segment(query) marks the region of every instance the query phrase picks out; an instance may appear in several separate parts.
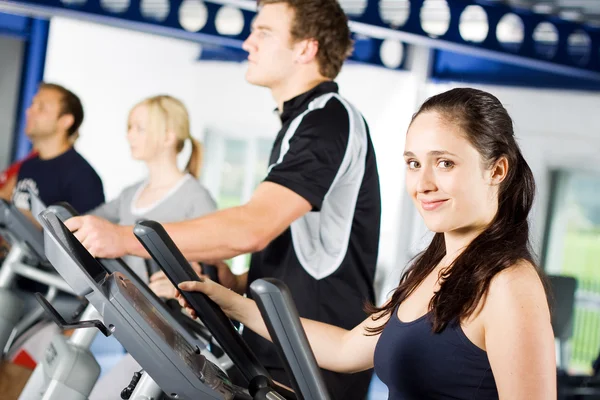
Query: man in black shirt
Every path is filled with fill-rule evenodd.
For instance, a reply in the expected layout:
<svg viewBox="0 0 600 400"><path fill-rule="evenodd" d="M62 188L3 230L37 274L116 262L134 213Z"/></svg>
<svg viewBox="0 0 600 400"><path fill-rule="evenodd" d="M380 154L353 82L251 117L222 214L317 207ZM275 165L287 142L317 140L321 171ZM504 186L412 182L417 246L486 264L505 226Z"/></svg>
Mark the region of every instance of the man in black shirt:
<svg viewBox="0 0 600 400"><path fill-rule="evenodd" d="M42 83L27 112L25 132L38 154L23 162L19 170L16 185L11 199L17 207L27 211L31 210L29 189L37 194L46 205L62 201L69 202L79 213L84 213L96 207L104 202L103 186L100 177L87 161L72 146L78 134L78 130L83 120L84 112L79 98L70 91L56 84Z"/></svg>
<svg viewBox="0 0 600 400"><path fill-rule="evenodd" d="M380 221L380 188L375 156L367 125L359 111L339 95L337 85L333 82L351 49L351 41L346 17L336 0L264 0L259 2L260 9L244 47L249 53L246 78L250 83L270 88L277 105L282 125L273 145L267 177L258 187L247 204L217 212L201 218L176 224L165 224L166 229L188 260L208 261L225 259L244 253L253 253L249 273L234 277L228 269L219 268L220 283L242 293L252 281L264 277L278 277L289 286L301 316L351 329L367 318L362 308L366 301L374 301L373 285L378 248ZM86 216L66 221L69 227L92 254L101 257L117 257L126 254L148 256L132 233L132 227L119 227L94 217ZM324 379L334 399L365 399L371 375L368 371L352 375L324 372ZM272 344L246 330L243 335L275 380L286 382L285 373Z"/></svg>

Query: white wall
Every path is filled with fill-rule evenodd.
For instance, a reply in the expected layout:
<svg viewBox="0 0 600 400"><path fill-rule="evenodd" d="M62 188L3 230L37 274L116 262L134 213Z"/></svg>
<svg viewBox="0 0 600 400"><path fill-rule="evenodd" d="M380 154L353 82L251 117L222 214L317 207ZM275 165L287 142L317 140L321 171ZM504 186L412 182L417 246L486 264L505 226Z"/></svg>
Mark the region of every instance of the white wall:
<svg viewBox="0 0 600 400"><path fill-rule="evenodd" d="M223 130L246 131L253 135L270 135L277 127L277 120L270 111L273 106L268 92L244 83L241 65L224 63L202 63L195 61L200 51L199 44L65 19L52 18L45 75L45 80L62 84L73 90L82 100L86 114L77 148L96 168L104 182L107 198L114 198L125 185L139 179L145 174L142 165L131 160L126 140L127 116L132 106L147 96L166 93L179 98L186 104L190 113L193 135L200 138L206 126L217 126ZM244 120L252 123L245 125Z"/></svg>
<svg viewBox="0 0 600 400"><path fill-rule="evenodd" d="M144 172L141 166L130 160L125 138L126 117L131 106L146 96L167 92L182 99L190 109L193 131L199 138L205 127L248 135L274 137L280 124L272 111L275 106L267 90L251 86L244 81L245 66L241 64L196 61L200 48L198 44L107 27L56 18L52 20L45 80L64 84L82 97L86 111L86 118L77 148L98 170L105 184L107 198L114 197L125 185L141 178ZM423 89L416 78L407 72L397 72L356 64L347 64L338 80L342 94L361 109L370 125L377 156L381 180L383 208L380 259L377 279L379 287L386 280L384 292L395 286L403 265L398 254L401 212L415 212L406 204L402 204L404 181L402 153L405 133L410 117L417 107L416 100ZM550 167L583 168L600 168L596 161L600 148L599 95L573 92L494 87L482 87L498 96L512 115L523 150L536 176L538 187L538 199L533 217L534 243L539 251L544 227L548 186L547 172ZM417 223L409 236L414 252L424 235L423 226ZM440 85L428 84L425 93L433 94L457 85Z"/></svg>

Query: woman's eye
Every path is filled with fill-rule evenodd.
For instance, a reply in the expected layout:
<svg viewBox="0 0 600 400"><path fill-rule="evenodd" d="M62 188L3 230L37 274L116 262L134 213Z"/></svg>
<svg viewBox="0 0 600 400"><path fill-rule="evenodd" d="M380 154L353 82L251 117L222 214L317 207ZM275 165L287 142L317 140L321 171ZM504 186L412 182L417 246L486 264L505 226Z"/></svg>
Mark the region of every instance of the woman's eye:
<svg viewBox="0 0 600 400"><path fill-rule="evenodd" d="M447 160L441 160L440 162L439 160L438 166L443 169L448 169L453 167L454 165L455 164L451 161Z"/></svg>
<svg viewBox="0 0 600 400"><path fill-rule="evenodd" d="M408 164L409 169L415 169L419 167L420 165L417 161L411 160L412 161L408 161L407 166Z"/></svg>

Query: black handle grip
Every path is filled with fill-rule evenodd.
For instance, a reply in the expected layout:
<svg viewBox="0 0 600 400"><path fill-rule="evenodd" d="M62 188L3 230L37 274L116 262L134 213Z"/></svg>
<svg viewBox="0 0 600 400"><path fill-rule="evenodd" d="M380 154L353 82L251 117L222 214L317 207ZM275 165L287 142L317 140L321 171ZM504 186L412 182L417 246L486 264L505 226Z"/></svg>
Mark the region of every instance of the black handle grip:
<svg viewBox="0 0 600 400"><path fill-rule="evenodd" d="M58 216L61 221L65 222L68 218L79 216L79 213L67 202L58 202L48 207L47 209L51 210L54 214Z"/></svg>
<svg viewBox="0 0 600 400"><path fill-rule="evenodd" d="M266 377L271 381L270 376L247 345L219 306L202 293L178 290L194 310L223 349L237 366L245 378L249 382L255 377L261 375ZM200 281L199 277L161 225L154 221L143 221L136 224L134 228L134 234L140 242L165 273L169 280L177 287L179 283L186 281Z"/></svg>
<svg viewBox="0 0 600 400"><path fill-rule="evenodd" d="M305 332L302 326L298 312L288 287L281 281L271 278L265 278L254 281L250 286L252 297L256 302L267 327L268 331L276 346L280 357L284 362L284 367L290 378L295 392L305 400L329 400L330 398Z"/></svg>

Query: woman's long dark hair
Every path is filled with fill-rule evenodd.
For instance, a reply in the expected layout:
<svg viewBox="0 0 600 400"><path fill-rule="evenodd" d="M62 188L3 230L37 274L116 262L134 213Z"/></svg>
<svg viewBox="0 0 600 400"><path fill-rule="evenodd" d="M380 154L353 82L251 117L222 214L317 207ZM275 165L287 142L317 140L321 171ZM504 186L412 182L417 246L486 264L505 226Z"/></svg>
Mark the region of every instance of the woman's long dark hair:
<svg viewBox="0 0 600 400"><path fill-rule="evenodd" d="M508 174L500 185L497 214L488 227L470 243L448 268L440 276L440 287L430 301L429 308L432 312L433 332L440 332L452 321L460 321L472 315L486 294L492 279L495 275L519 262L526 261L535 266L529 243L529 227L527 219L534 199L535 185L533 174L523 156L515 139L512 121L506 110L497 98L484 91L467 88L457 88L429 98L414 116L413 120L422 113L435 112L447 123L459 127L469 141L478 151L486 168L491 168L502 156L508 160ZM436 233L430 245L414 259L402 276L399 285L393 294L390 301L380 308L369 306L367 311L380 314L373 319L388 321L396 309L438 265L446 253L444 233ZM367 330L371 334L379 334L386 324Z"/></svg>

